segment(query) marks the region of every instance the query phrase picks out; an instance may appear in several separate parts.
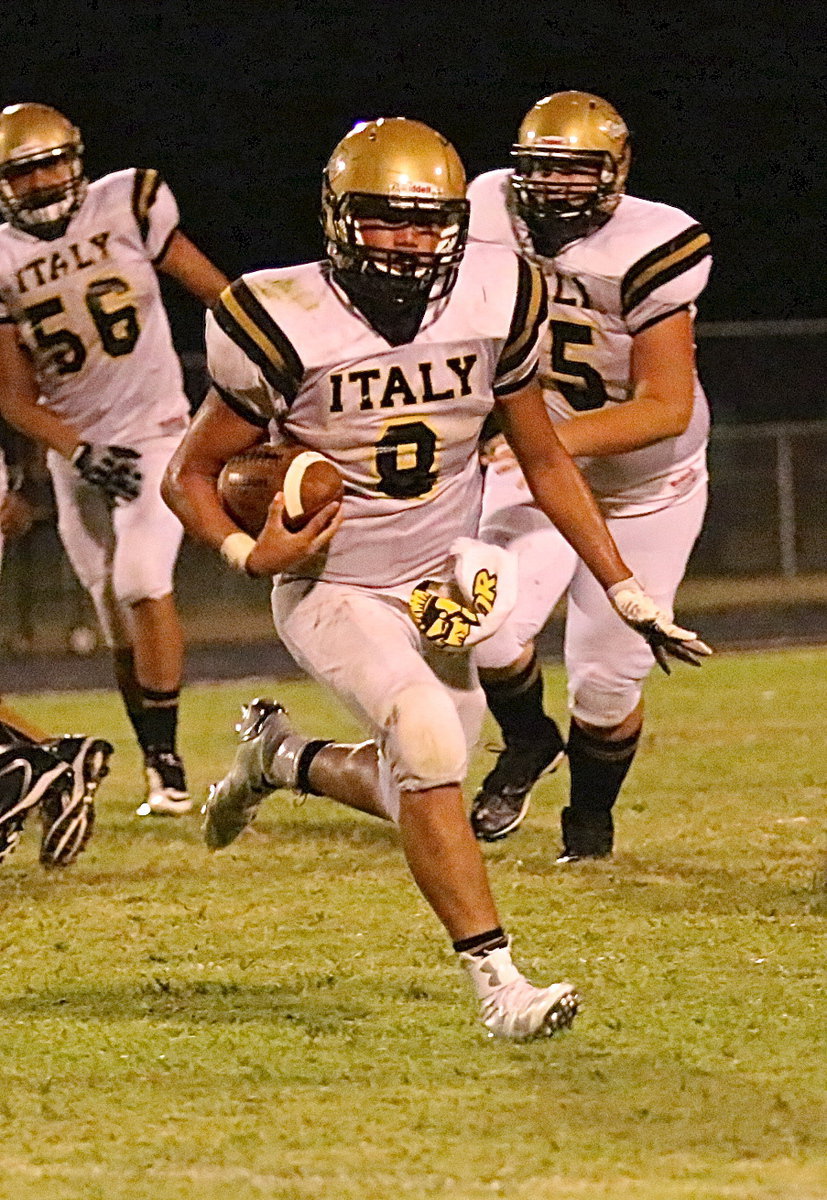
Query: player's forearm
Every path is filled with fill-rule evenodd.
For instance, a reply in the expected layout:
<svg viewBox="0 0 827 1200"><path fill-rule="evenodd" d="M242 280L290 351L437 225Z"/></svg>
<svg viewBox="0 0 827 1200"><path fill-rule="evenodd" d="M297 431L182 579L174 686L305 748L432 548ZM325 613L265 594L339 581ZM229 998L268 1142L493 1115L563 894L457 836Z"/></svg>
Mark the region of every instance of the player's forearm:
<svg viewBox="0 0 827 1200"><path fill-rule="evenodd" d="M240 531L221 505L216 488L216 476L209 472L200 471L176 460L177 456L170 463L162 483L162 496L166 504L178 517L185 529L194 538L219 551L227 536Z"/></svg>
<svg viewBox="0 0 827 1200"><path fill-rule="evenodd" d="M523 470L528 484L539 506L569 543L605 589L632 576L633 572L622 559L610 534L592 493L576 466L563 450L552 463L522 463Z"/></svg>
<svg viewBox="0 0 827 1200"><path fill-rule="evenodd" d="M589 456L598 457L614 455L639 449L682 434L688 425L692 409L691 403L672 403L647 395L640 395L623 404L577 415L555 425L559 440L573 457Z"/></svg>
<svg viewBox="0 0 827 1200"><path fill-rule="evenodd" d="M5 392L0 391L0 412L9 424L30 439L55 450L67 459L71 458L82 439L73 427L41 406Z"/></svg>

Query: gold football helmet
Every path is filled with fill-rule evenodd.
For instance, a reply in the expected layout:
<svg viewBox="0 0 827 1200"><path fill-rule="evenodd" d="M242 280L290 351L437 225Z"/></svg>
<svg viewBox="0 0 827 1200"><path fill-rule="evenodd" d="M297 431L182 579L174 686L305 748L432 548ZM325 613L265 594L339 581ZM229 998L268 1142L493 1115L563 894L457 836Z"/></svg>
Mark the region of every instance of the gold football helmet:
<svg viewBox="0 0 827 1200"><path fill-rule="evenodd" d="M7 107L0 112L0 213L13 226L42 239L51 240L63 234L73 213L79 208L85 196L87 185L82 162L83 146L79 130L56 109L37 103L23 103ZM37 170L65 163L70 167L69 177L63 182L28 189L20 193L12 186L13 182Z"/></svg>
<svg viewBox="0 0 827 1200"><path fill-rule="evenodd" d="M599 97L580 91L564 91L547 96L532 107L520 126L517 143L511 148L514 166L510 185L516 209L526 226L538 253L553 257L564 245L597 229L612 216L625 189L630 162L630 145L628 127L612 105Z"/></svg>
<svg viewBox="0 0 827 1200"><path fill-rule="evenodd" d="M403 118L383 118L357 124L335 148L324 171L321 216L333 277L376 329L397 345L415 336L429 302L445 296L454 285L465 246L469 215L464 168L454 148L443 136L420 122ZM366 244L363 226L386 227L414 226L429 230L436 239L432 249L386 248Z"/></svg>

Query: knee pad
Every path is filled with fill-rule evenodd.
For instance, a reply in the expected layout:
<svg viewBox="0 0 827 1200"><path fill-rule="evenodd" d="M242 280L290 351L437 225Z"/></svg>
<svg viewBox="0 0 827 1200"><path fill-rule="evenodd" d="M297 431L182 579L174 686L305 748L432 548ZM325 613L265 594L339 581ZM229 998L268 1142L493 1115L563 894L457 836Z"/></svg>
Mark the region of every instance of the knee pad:
<svg viewBox="0 0 827 1200"><path fill-rule="evenodd" d="M526 644L520 637L514 621L510 618L496 634L475 646L474 654L477 666L483 669L501 669L509 666L521 657Z"/></svg>
<svg viewBox="0 0 827 1200"><path fill-rule="evenodd" d="M121 606L128 607L145 600L153 600L160 599L172 592L173 584L171 576L161 565L146 561L126 560L119 555L114 564L112 585L115 597Z"/></svg>
<svg viewBox="0 0 827 1200"><path fill-rule="evenodd" d="M610 674L605 667L599 664L582 666L569 678L568 693L570 713L584 723L602 728L611 728L621 723L637 706L642 694L642 680Z"/></svg>
<svg viewBox="0 0 827 1200"><path fill-rule="evenodd" d="M467 749L463 727L455 706L448 692L437 684L417 684L405 688L394 697L384 724L384 749L392 764L394 774L400 789L417 791L461 782L467 769Z"/></svg>

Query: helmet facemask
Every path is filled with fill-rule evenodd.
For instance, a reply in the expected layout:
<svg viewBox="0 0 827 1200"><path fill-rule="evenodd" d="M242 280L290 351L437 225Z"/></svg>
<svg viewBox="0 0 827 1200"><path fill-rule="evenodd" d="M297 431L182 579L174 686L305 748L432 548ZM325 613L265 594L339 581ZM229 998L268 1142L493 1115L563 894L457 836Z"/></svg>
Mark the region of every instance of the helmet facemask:
<svg viewBox="0 0 827 1200"><path fill-rule="evenodd" d="M348 191L337 196L325 176L323 195L323 220L326 236L326 251L334 279L375 328L394 345L409 341L417 334L428 304L446 296L454 286L465 247L470 209L467 200L421 195L395 195ZM439 233L433 250L376 247L365 243L363 228L375 222L391 230L394 226L413 226Z"/></svg>
<svg viewBox="0 0 827 1200"><path fill-rule="evenodd" d="M64 235L72 215L81 207L88 187L81 158L82 146L77 142L51 148L34 150L31 154L18 156L0 165L0 213L13 226L42 240L51 240ZM64 182L28 191L23 195L17 195L12 185L12 180L26 175L40 167L51 167L66 162L70 167L70 175Z"/></svg>
<svg viewBox="0 0 827 1200"><path fill-rule="evenodd" d="M616 163L609 151L554 148L535 144L530 148L519 145L512 147L514 163L511 186L517 213L527 228L537 253L551 258L571 241L586 236L607 222L619 203L622 190L619 178L623 164Z"/></svg>

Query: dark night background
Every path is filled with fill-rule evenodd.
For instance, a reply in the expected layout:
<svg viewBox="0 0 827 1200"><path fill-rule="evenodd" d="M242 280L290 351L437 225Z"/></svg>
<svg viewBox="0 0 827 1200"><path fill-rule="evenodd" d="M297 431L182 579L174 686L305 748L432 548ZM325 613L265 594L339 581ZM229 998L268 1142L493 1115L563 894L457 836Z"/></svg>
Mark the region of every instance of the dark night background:
<svg viewBox="0 0 827 1200"><path fill-rule="evenodd" d="M805 2L783 9L729 2L687 5L610 3L456 3L316 4L239 2L224 5L90 0L66 7L6 5L0 20L0 103L39 99L62 110L82 128L91 175L130 165L156 166L172 186L181 207L183 227L227 273L318 257L322 245L317 220L321 168L335 144L357 119L385 114L420 118L444 132L460 150L469 174L504 164L524 111L548 92L577 87L606 96L621 111L633 133L635 157L628 190L684 208L711 231L717 264L700 306L701 321L824 317L825 107L825 61L817 54L824 5ZM170 293L174 329L180 349L199 348L201 319L195 305ZM808 408L794 415L827 414L819 387L818 414Z"/></svg>

